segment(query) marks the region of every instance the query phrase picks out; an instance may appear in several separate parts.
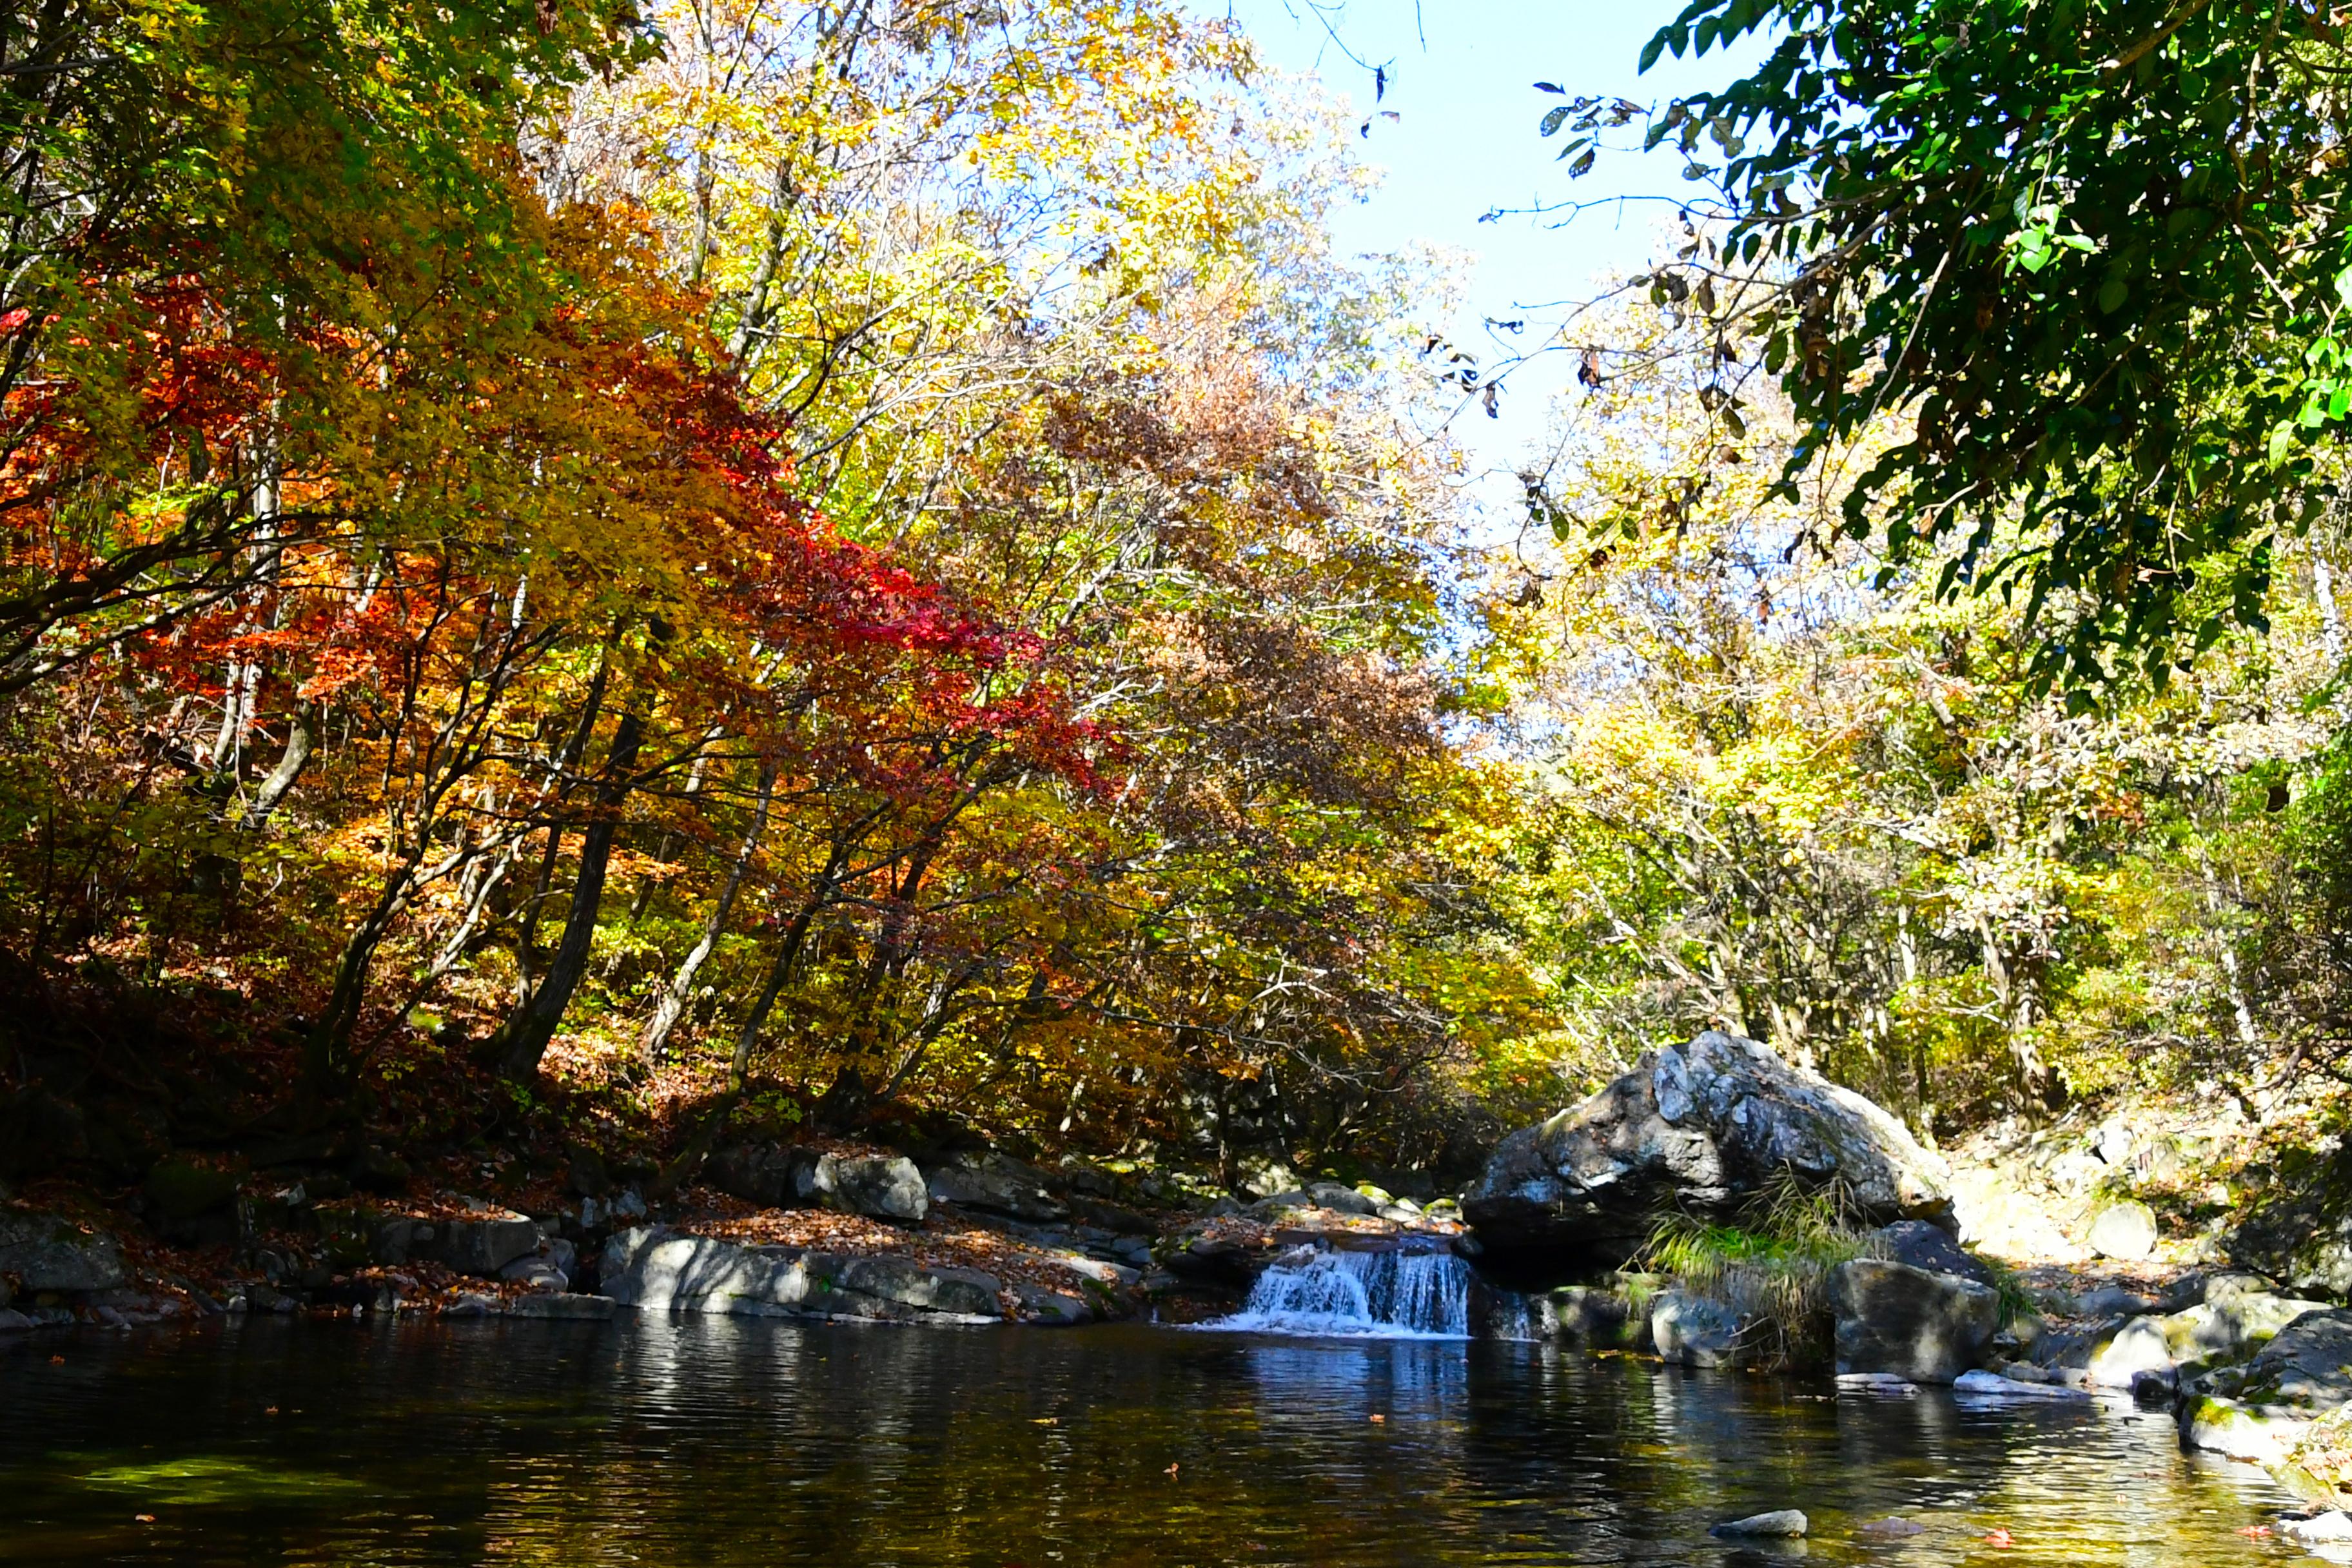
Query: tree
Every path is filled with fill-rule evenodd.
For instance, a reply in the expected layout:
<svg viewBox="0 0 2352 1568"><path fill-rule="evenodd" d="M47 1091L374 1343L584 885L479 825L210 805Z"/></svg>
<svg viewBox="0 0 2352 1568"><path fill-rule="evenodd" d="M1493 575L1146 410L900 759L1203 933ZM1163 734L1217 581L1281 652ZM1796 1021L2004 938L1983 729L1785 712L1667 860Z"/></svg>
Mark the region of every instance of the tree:
<svg viewBox="0 0 2352 1568"><path fill-rule="evenodd" d="M1646 145L1675 141L1726 228L1646 280L1660 302L1767 333L1764 363L1791 400L1804 433L1790 457L1783 494L1891 415L1908 426L1845 492L1837 531L1885 539L1889 574L1932 561L1940 589L2018 592L2042 634L2035 678L2095 687L2132 659L2159 681L2237 624L2257 626L2280 548L2314 521L2328 489L2326 458L2352 408L2342 321L2352 302L2352 214L2339 198L2347 119L2340 19L2329 5L2226 6L2189 0L1695 0L1644 48L1642 65L1760 31L1774 38L1763 63L1738 82L1668 105L1649 122ZM1552 117L1597 138L1627 115L1582 100ZM1748 370L1727 364L1709 388L1727 396Z"/></svg>

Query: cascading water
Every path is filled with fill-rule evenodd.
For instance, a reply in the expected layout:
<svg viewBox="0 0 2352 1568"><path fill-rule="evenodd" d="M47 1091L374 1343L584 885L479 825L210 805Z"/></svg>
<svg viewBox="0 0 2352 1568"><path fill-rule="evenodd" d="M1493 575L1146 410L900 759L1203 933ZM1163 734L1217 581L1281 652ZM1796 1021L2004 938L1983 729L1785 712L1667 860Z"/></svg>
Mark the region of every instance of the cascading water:
<svg viewBox="0 0 2352 1568"><path fill-rule="evenodd" d="M1516 1297L1482 1301L1485 1311L1475 1310L1473 1297L1504 1297L1478 1286L1467 1264L1447 1251L1360 1251L1299 1247L1275 1260L1261 1273L1241 1311L1201 1325L1207 1329L1293 1335L1450 1339L1472 1338L1475 1319L1489 1320L1475 1330L1486 1337L1528 1338L1521 1326L1528 1315Z"/></svg>

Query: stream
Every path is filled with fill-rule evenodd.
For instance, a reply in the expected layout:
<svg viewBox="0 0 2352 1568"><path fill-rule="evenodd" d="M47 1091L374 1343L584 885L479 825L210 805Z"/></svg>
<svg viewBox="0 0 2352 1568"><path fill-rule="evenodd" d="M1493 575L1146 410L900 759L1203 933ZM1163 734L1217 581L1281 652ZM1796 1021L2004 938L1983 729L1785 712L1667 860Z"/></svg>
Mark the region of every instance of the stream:
<svg viewBox="0 0 2352 1568"><path fill-rule="evenodd" d="M1973 1409L1939 1392L1901 1400L1835 1398L1827 1381L1693 1373L1532 1342L1367 1331L1322 1337L1119 1324L1069 1331L900 1329L625 1314L612 1323L255 1320L191 1331L24 1337L0 1350L0 1563L33 1564L627 1564L704 1568L738 1565L1389 1564L1988 1563L2195 1568L2311 1560L2284 1543L2240 1534L2290 1504L2253 1468L2182 1456L2166 1417L2113 1404L2084 1411ZM1736 1546L1707 1538L1710 1523L1786 1506L1811 1516L1810 1542ZM1899 1542L1856 1532L1891 1514L1926 1528Z"/></svg>

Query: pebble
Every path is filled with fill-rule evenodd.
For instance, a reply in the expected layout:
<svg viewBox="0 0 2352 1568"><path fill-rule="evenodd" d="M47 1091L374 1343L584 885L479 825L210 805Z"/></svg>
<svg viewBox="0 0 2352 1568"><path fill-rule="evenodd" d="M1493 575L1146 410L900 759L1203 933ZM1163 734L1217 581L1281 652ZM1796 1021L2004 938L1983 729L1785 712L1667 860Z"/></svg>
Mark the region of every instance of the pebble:
<svg viewBox="0 0 2352 1568"><path fill-rule="evenodd" d="M2278 1529L2283 1533L2304 1542L2352 1542L2352 1518L2340 1510L2330 1510L2308 1519L2286 1519L2281 1521Z"/></svg>
<svg viewBox="0 0 2352 1568"><path fill-rule="evenodd" d="M1898 1517L1888 1517L1866 1522L1857 1528L1855 1534L1875 1539L1906 1539L1927 1533L1927 1527L1915 1521Z"/></svg>

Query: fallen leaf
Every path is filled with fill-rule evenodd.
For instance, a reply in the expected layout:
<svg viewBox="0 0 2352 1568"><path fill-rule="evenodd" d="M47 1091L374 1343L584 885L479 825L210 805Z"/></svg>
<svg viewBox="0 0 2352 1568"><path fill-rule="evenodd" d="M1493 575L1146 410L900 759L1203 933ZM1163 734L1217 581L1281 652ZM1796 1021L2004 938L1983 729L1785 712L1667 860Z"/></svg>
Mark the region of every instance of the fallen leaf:
<svg viewBox="0 0 2352 1568"><path fill-rule="evenodd" d="M144 1513L134 1515L134 1521L143 1523L153 1523L157 1520L155 1515Z"/></svg>
<svg viewBox="0 0 2352 1568"><path fill-rule="evenodd" d="M2013 1538L2009 1531L2002 1527L1996 1527L1983 1538L1990 1544L1997 1548L2008 1548L2013 1545Z"/></svg>
<svg viewBox="0 0 2352 1568"><path fill-rule="evenodd" d="M2242 1535L2256 1538L2269 1537L2273 1533L2273 1529L2266 1525L2256 1524L2240 1527L2236 1532Z"/></svg>
<svg viewBox="0 0 2352 1568"><path fill-rule="evenodd" d="M1371 1414L1369 1418L1371 1423L1381 1424L1385 1422L1385 1415L1378 1414Z"/></svg>
<svg viewBox="0 0 2352 1568"><path fill-rule="evenodd" d="M1172 1462L1166 1469L1164 1473L1171 1477L1176 1476L1179 1472L1181 1462Z"/></svg>

